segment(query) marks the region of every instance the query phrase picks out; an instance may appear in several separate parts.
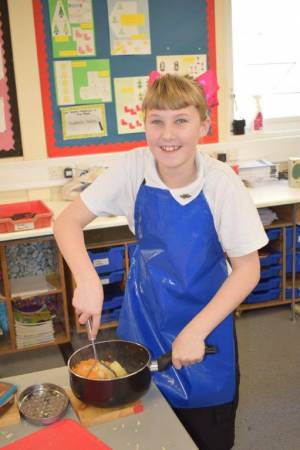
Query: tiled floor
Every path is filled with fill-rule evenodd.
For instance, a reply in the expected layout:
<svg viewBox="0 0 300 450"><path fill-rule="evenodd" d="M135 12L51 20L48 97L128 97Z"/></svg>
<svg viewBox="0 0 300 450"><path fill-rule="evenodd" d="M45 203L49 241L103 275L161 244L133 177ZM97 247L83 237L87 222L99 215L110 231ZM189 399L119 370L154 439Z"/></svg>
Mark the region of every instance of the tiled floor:
<svg viewBox="0 0 300 450"><path fill-rule="evenodd" d="M300 317L295 324L291 322L289 307L280 307L244 313L236 322L239 347L241 376L240 401L237 418L235 450L300 450ZM0 357L0 377L6 377L11 375L45 369L64 365L64 360L58 348L50 347L46 349L29 352L22 352L4 357ZM75 349L87 343L86 336L73 336L72 344ZM112 338L112 332L107 331L100 333L99 338Z"/></svg>

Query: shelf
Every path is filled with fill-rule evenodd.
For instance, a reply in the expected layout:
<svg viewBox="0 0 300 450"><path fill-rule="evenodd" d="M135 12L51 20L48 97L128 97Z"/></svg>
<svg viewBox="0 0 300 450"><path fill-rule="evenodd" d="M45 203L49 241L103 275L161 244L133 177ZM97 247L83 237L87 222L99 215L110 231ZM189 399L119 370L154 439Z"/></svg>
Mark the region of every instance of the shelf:
<svg viewBox="0 0 300 450"><path fill-rule="evenodd" d="M241 304L236 310L237 314L241 311L251 310L263 308L272 307L283 305L288 305L292 303L293 302L289 299L290 300L274 300L256 303L246 304ZM296 300L296 302L300 302L300 298Z"/></svg>
<svg viewBox="0 0 300 450"><path fill-rule="evenodd" d="M39 275L35 276L27 277L12 279L10 280L11 288L11 298L26 298L39 295L46 294L48 295L61 292L61 289L59 289L53 284L49 282L49 276L45 277L45 275Z"/></svg>
<svg viewBox="0 0 300 450"><path fill-rule="evenodd" d="M16 350L12 349L11 341L9 337L10 336L5 335L1 335L0 338L0 355L3 354L11 353L11 352Z"/></svg>

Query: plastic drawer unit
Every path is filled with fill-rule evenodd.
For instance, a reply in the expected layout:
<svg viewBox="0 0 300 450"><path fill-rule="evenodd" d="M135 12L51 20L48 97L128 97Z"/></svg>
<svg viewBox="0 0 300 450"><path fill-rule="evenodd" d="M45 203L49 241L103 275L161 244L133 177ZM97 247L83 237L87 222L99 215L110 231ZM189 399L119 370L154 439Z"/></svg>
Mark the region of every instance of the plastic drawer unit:
<svg viewBox="0 0 300 450"><path fill-rule="evenodd" d="M277 299L279 298L281 289L280 291L280 289L279 288L271 289L267 291L255 292L253 292L245 299L244 303L249 304L256 303L265 302Z"/></svg>
<svg viewBox="0 0 300 450"><path fill-rule="evenodd" d="M112 247L106 250L100 249L102 250L89 250L88 253L91 260L97 272L102 274L114 271L121 270L124 268L124 246L118 246L116 247Z"/></svg>

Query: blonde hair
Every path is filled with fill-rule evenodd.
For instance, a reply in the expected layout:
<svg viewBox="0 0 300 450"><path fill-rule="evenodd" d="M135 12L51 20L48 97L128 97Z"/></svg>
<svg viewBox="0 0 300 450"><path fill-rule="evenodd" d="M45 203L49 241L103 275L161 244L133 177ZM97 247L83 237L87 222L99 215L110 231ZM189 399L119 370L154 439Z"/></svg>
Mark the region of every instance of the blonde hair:
<svg viewBox="0 0 300 450"><path fill-rule="evenodd" d="M208 117L208 109L207 104L203 90L200 84L190 76L186 75L165 74L154 81L148 88L142 104L142 110L146 117L147 111L154 109L163 110L168 109L175 110L191 106L195 106L199 113L201 121L205 121Z"/></svg>

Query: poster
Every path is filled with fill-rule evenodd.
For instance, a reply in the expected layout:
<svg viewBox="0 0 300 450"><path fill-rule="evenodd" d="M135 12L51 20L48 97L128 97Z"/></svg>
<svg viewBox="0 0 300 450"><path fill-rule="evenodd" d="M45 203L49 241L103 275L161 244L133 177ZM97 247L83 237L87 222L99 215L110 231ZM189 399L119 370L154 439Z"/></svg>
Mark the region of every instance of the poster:
<svg viewBox="0 0 300 450"><path fill-rule="evenodd" d="M95 56L94 18L93 17L92 0L49 0L49 9L51 32L52 50L54 58L65 58L76 57Z"/></svg>
<svg viewBox="0 0 300 450"><path fill-rule="evenodd" d="M61 107L62 120L63 136L64 140L71 139L76 139L94 137L102 137L107 135L107 130L105 112L105 105L100 103L99 105L76 107L78 106L70 107Z"/></svg>
<svg viewBox="0 0 300 450"><path fill-rule="evenodd" d="M126 77L122 78L115 78L114 83L118 130L118 134L131 133L136 133L144 131L144 127L142 109L142 103L145 93L147 87L148 77Z"/></svg>
<svg viewBox="0 0 300 450"><path fill-rule="evenodd" d="M56 91L57 105L63 105L84 104L104 102L111 102L111 92L110 65L108 59L93 59L91 60L77 60L55 61L54 64Z"/></svg>
<svg viewBox="0 0 300 450"><path fill-rule="evenodd" d="M151 49L150 34L149 19L148 0L135 0L131 1L115 0L108 0L109 29L110 33L110 37L111 55L128 55L151 54Z"/></svg>
<svg viewBox="0 0 300 450"><path fill-rule="evenodd" d="M195 78L203 73L207 70L207 58L205 54L200 54L196 55L170 55L158 56L156 57L157 65L157 69L161 74L169 73L173 73L181 75L189 75Z"/></svg>

